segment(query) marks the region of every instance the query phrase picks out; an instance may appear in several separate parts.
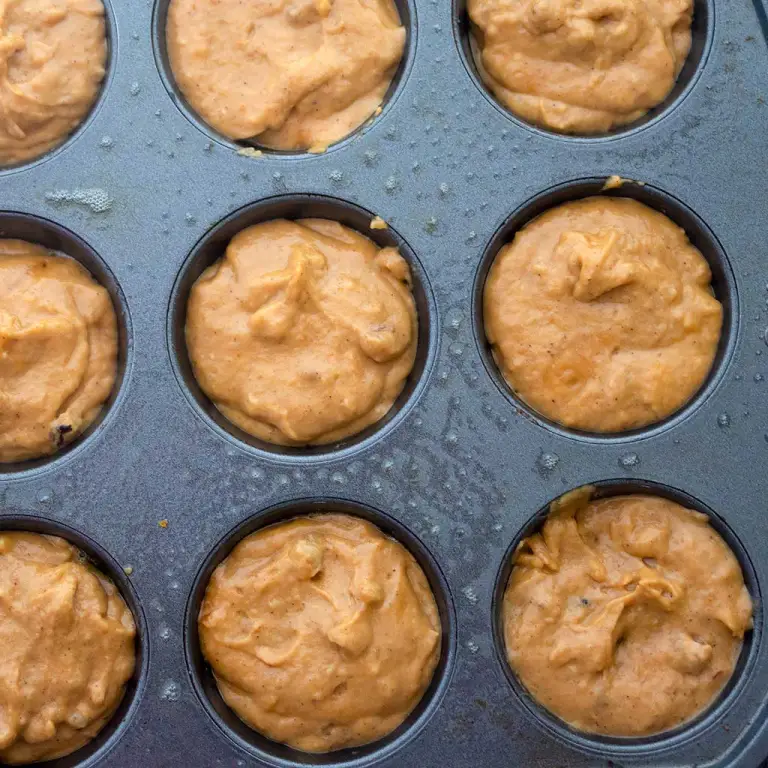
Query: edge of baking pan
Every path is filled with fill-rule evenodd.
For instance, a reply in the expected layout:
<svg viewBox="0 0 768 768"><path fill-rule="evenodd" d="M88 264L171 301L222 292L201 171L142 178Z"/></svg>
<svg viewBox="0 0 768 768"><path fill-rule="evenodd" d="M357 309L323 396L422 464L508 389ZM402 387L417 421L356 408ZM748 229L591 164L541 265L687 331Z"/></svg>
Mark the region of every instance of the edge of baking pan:
<svg viewBox="0 0 768 768"><path fill-rule="evenodd" d="M768 0L753 0L760 25L764 36L768 43ZM768 767L768 760L763 765Z"/></svg>

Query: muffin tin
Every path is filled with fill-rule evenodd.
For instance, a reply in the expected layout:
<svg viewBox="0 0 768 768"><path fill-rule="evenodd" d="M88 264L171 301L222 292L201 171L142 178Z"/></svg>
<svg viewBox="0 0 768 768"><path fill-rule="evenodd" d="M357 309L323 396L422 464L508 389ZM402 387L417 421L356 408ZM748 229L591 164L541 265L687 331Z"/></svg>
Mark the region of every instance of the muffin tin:
<svg viewBox="0 0 768 768"><path fill-rule="evenodd" d="M512 118L482 89L467 53L466 20L461 0L401 0L410 31L406 57L381 115L323 155L272 153L250 158L205 127L180 101L168 73L161 39L165 0L111 0L108 10L111 55L104 92L86 123L63 147L32 164L0 171L0 236L25 237L78 257L111 292L121 326L120 382L100 421L66 451L43 461L1 467L1 525L62 534L77 544L117 581L138 619L140 663L120 713L92 745L51 767L97 766L463 766L545 768L601 766L758 766L768 755L768 664L762 595L768 588L768 538L763 533L768 483L764 466L768 450L768 265L768 197L762 192L768 154L768 24L763 1L696 0L694 55L670 101L641 123L600 138L560 137ZM512 546L537 523L548 502L576 486L598 482L601 493L647 491L672 496L707 512L740 557L755 604L755 624L732 682L713 708L686 727L650 740L597 739L575 733L540 710L510 676L499 640L496 610ZM325 756L302 755L266 741L242 726L218 699L197 648L194 620L206 577L239 537L265 524L304 512L338 507L369 518L407 545L428 573L440 607L445 634L441 664L426 698L399 731L375 745ZM498 375L484 341L478 300L490 257L520 224L552 204L599 191L611 174L638 180L606 193L641 198L678 220L711 262L728 320L716 366L706 386L686 408L662 424L620 436L583 435L546 422L513 396ZM228 237L241 226L272 215L331 215L385 244L397 244L413 266L421 323L417 366L386 423L344 444L305 451L277 450L238 432L219 417L193 382L183 346L184 297L196 275L221 253ZM373 215L384 217L391 229L368 230Z"/></svg>

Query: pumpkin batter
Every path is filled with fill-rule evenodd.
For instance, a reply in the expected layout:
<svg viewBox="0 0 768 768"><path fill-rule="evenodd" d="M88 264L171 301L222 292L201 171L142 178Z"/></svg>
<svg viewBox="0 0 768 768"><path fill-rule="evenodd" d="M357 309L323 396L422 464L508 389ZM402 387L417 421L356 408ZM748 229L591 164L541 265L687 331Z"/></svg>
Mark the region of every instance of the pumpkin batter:
<svg viewBox="0 0 768 768"><path fill-rule="evenodd" d="M107 291L96 283L78 262L24 241L0 239L0 462L13 462L37 458L53 453L83 432L99 414L114 385L117 365L117 329L115 312Z"/></svg>
<svg viewBox="0 0 768 768"><path fill-rule="evenodd" d="M425 575L409 552L367 521L341 514L326 514L301 518L258 531L242 541L215 571L208 586L199 619L202 651L213 669L223 698L245 722L271 739L308 752L326 752L376 741L396 729L419 702L432 679L440 654L441 628L437 607Z"/></svg>
<svg viewBox="0 0 768 768"><path fill-rule="evenodd" d="M557 132L585 134L601 133L634 121L663 101L671 91L690 51L693 0L468 0L468 12L474 26L473 47L476 62L484 82L504 105L524 119Z"/></svg>
<svg viewBox="0 0 768 768"><path fill-rule="evenodd" d="M272 443L295 446L330 443L355 434L382 418L390 410L413 366L417 342L417 319L408 266L396 248L379 249L370 239L334 221L316 219L296 221L277 220L255 225L239 233L229 244L224 258L208 269L193 286L188 305L186 336L190 358L200 387L228 419L248 433Z"/></svg>
<svg viewBox="0 0 768 768"><path fill-rule="evenodd" d="M52 759L69 754L91 741L111 718L122 699L135 665L135 620L113 583L90 566L76 548L60 538L30 533L0 532L0 665L0 760L5 764L23 764Z"/></svg>
<svg viewBox="0 0 768 768"><path fill-rule="evenodd" d="M642 737L665 731L689 720L713 702L732 674L741 649L743 636L752 626L752 605L737 558L719 535L709 526L707 516L660 497L634 495L590 501L591 488L582 488L555 502L541 532L519 543L503 604L503 625L509 664L538 702L577 729L604 735Z"/></svg>
<svg viewBox="0 0 768 768"><path fill-rule="evenodd" d="M500 251L490 271L484 297L486 335L500 370L512 389L538 412L569 427L596 432L615 432L641 427L660 420L682 407L701 388L713 363L721 333L723 309L712 293L710 267L703 256L688 240L684 232L664 215L630 198L597 197L559 205L530 222Z"/></svg>
<svg viewBox="0 0 768 768"><path fill-rule="evenodd" d="M262 0L245 3L240 0L170 0L167 23L167 46L175 80L192 107L217 131L235 140L255 139L259 144L276 149L320 151L352 132L374 114L382 102L403 54L406 34L392 0Z"/></svg>
<svg viewBox="0 0 768 768"><path fill-rule="evenodd" d="M97 98L105 72L107 48L104 9L101 0L3 0L0 4L0 165L10 165L33 159L61 144L83 120Z"/></svg>

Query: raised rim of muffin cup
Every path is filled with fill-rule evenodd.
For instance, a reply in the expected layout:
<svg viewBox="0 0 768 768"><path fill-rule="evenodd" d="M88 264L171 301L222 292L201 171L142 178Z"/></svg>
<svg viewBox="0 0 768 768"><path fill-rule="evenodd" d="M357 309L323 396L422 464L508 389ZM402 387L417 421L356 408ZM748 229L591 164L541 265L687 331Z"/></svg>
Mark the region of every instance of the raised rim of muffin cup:
<svg viewBox="0 0 768 768"><path fill-rule="evenodd" d="M132 325L127 300L113 272L95 249L73 231L55 221L30 214L11 211L0 211L0 239L20 239L38 245L74 260L81 264L96 282L108 291L116 316L118 335L118 349L116 378L110 395L103 405L97 418L79 435L54 453L36 459L0 464L0 481L24 478L75 457L82 450L91 443L107 428L124 397L127 387L132 360Z"/></svg>
<svg viewBox="0 0 768 768"><path fill-rule="evenodd" d="M517 125L542 137L585 143L592 142L609 141L634 135L659 122L675 110L694 89L706 65L714 39L715 15L715 0L694 0L694 15L692 25L692 40L691 49L673 88L664 100L637 120L615 128L608 132L593 134L564 133L533 123L518 115L500 102L483 81L474 58L471 30L472 24L467 11L467 0L452 0L452 23L454 39L459 56L471 80L483 96L503 115Z"/></svg>
<svg viewBox="0 0 768 768"><path fill-rule="evenodd" d="M101 109L111 87L118 60L118 42L117 27L113 10L111 4L112 0L101 0L105 10L106 55L105 62L105 75L100 84L98 93L92 104L79 124L57 145L38 156L8 165L0 165L0 177L30 169L50 160L67 149L85 133Z"/></svg>
<svg viewBox="0 0 768 768"><path fill-rule="evenodd" d="M715 234L698 214L682 201L654 185L627 179L617 188L605 189L606 177L592 177L559 183L528 199L503 221L486 246L474 279L472 297L473 334L479 353L487 372L497 387L519 414L561 436L584 441L620 443L654 436L678 425L696 412L716 391L733 356L737 344L739 325L739 298L735 275L727 255ZM723 325L715 357L707 377L696 393L672 414L644 426L617 432L598 432L569 427L538 412L513 390L502 374L486 336L484 321L483 297L488 274L501 248L510 243L518 232L540 215L562 204L595 196L631 198L665 215L684 230L689 240L704 256L712 272L712 290L723 307Z"/></svg>
<svg viewBox="0 0 768 768"><path fill-rule="evenodd" d="M416 0L394 0L402 25L406 31L406 40L403 55L381 103L381 113L370 117L344 137L331 144L322 152L313 153L306 150L279 150L260 144L257 139L235 140L216 130L191 106L176 82L168 53L166 31L168 10L172 0L154 0L151 27L152 44L156 66L161 80L172 102L191 124L213 141L236 152L250 148L261 151L268 157L294 160L319 157L347 146L383 119L399 98L410 75L415 60L418 35Z"/></svg>
<svg viewBox="0 0 768 768"><path fill-rule="evenodd" d="M390 515L374 508L348 499L323 497L310 497L278 503L258 512L233 528L212 547L196 574L185 610L184 623L184 648L187 667L194 690L203 708L224 736L242 750L265 763L278 768L301 768L308 765L362 768L384 758L389 758L412 741L426 726L439 707L451 681L457 652L457 622L454 604L448 583L436 559L422 541L402 523ZM333 512L350 515L372 523L407 549L424 572L438 608L442 629L442 640L440 658L429 685L416 706L400 726L382 738L365 745L322 753L307 753L269 739L245 723L224 701L218 690L212 670L203 656L199 640L198 617L210 578L216 568L244 538L259 530L306 516Z"/></svg>
<svg viewBox="0 0 768 768"><path fill-rule="evenodd" d="M531 517L518 533L506 551L495 576L491 610L491 628L496 659L523 709L535 724L556 740L586 753L601 757L629 758L640 757L644 758L680 747L720 724L742 693L756 663L762 639L763 611L760 586L756 571L747 550L735 533L718 513L689 493L657 482L641 479L611 479L586 483L578 487L593 486L595 490L594 499L635 494L664 498L707 515L710 524L730 548L739 562L747 589L753 601L753 629L746 633L738 660L730 678L718 695L704 710L682 724L654 735L643 737L616 737L586 732L571 726L538 702L517 677L507 658L503 621L503 599L512 569L512 559L519 542L540 530L549 514L551 503L564 495L556 496Z"/></svg>
<svg viewBox="0 0 768 768"><path fill-rule="evenodd" d="M361 207L338 198L314 194L286 194L263 199L236 210L210 229L197 243L185 260L177 276L171 295L168 313L167 339L171 364L180 387L195 412L208 427L234 445L261 458L294 462L331 460L349 456L387 434L399 424L413 408L425 389L433 367L438 345L437 329L439 325L435 300L425 269L403 237L391 225L384 229L370 229L370 223L377 215ZM230 241L239 232L252 225L280 218L291 220L306 218L324 218L337 221L369 238L380 247L397 247L411 269L412 289L418 320L418 341L414 364L403 389L386 415L360 432L335 443L305 447L284 446L270 443L249 434L227 419L202 390L195 377L186 344L185 331L188 299L192 287L204 270L223 256Z"/></svg>
<svg viewBox="0 0 768 768"><path fill-rule="evenodd" d="M71 526L28 512L11 510L0 510L0 533L11 531L35 533L56 536L66 540L85 554L89 563L113 582L133 616L136 629L135 642L135 667L133 675L126 685L122 700L109 720L90 742L68 755L36 763L47 768L94 768L102 763L130 727L140 705L146 686L149 665L150 647L148 625L139 597L122 567L100 544Z"/></svg>

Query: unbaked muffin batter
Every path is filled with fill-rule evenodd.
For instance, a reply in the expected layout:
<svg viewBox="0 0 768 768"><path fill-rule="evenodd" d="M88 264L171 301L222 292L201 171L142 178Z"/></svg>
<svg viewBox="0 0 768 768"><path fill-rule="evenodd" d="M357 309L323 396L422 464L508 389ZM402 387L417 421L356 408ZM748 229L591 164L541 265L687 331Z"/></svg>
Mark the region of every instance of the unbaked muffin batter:
<svg viewBox="0 0 768 768"><path fill-rule="evenodd" d="M538 702L577 729L612 736L646 736L665 731L690 719L712 703L732 675L746 633L752 626L752 605L738 561L723 539L709 526L707 516L660 497L633 495L590 501L591 488L574 491L553 504L542 531L520 542L503 604L503 623L508 659L517 676Z"/></svg>
<svg viewBox="0 0 768 768"><path fill-rule="evenodd" d="M474 27L473 44L476 61L483 80L500 101L513 112L527 120L557 132L587 134L601 133L639 119L644 113L661 103L672 89L690 50L693 0L468 0L468 11Z"/></svg>
<svg viewBox="0 0 768 768"><path fill-rule="evenodd" d="M229 244L224 258L205 271L191 291L188 307L186 333L189 354L199 386L230 421L254 436L273 443L296 446L334 442L357 433L382 418L390 410L413 366L417 342L417 319L408 266L396 248L378 248L370 239L334 221L316 219L296 221L276 220L256 225L239 233Z"/></svg>
<svg viewBox="0 0 768 768"><path fill-rule="evenodd" d="M682 407L702 386L713 363L721 333L723 309L712 293L710 267L700 252L687 240L686 233L664 215L628 198L597 197L559 205L530 222L499 252L489 274L484 293L485 330L498 366L512 389L538 412L568 427L597 432L615 432L641 427L660 420Z"/></svg>
<svg viewBox="0 0 768 768"><path fill-rule="evenodd" d="M259 144L276 149L320 151L349 134L375 113L381 103L403 55L406 34L392 0L265 0L245 3L238 0L171 0L167 23L168 50L175 80L192 107L217 131L235 140L255 139Z"/></svg>
<svg viewBox="0 0 768 768"><path fill-rule="evenodd" d="M113 583L89 565L78 549L60 538L30 533L0 531L0 724L0 761L11 765L54 759L68 754L85 745L106 725L121 701L135 665L134 618Z"/></svg>
<svg viewBox="0 0 768 768"><path fill-rule="evenodd" d="M0 239L0 462L12 462L36 458L53 453L85 430L99 414L114 385L117 366L117 329L115 312L108 292L77 262L25 241Z"/></svg>
<svg viewBox="0 0 768 768"><path fill-rule="evenodd" d="M261 530L243 540L215 571L208 586L199 619L201 645L225 701L245 722L271 739L308 752L327 752L378 740L399 726L416 706L429 685L441 652L441 627L437 607L425 575L410 552L368 522L339 513L305 517Z"/></svg>
<svg viewBox="0 0 768 768"><path fill-rule="evenodd" d="M104 9L101 0L3 0L0 4L0 165L10 165L35 158L63 142L83 120L97 98L105 72L107 48Z"/></svg>

